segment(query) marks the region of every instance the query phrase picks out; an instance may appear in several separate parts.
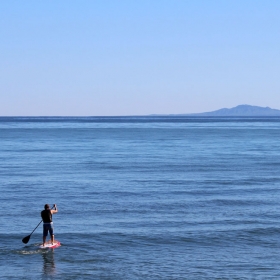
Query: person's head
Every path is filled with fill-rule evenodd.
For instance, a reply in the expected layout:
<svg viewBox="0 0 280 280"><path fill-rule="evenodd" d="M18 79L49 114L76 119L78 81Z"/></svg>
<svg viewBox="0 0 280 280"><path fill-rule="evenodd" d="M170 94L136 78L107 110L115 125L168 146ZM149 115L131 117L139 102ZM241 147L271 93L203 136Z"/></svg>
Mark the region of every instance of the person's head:
<svg viewBox="0 0 280 280"><path fill-rule="evenodd" d="M50 208L51 207L47 204L45 204L44 208L45 210L49 210Z"/></svg>

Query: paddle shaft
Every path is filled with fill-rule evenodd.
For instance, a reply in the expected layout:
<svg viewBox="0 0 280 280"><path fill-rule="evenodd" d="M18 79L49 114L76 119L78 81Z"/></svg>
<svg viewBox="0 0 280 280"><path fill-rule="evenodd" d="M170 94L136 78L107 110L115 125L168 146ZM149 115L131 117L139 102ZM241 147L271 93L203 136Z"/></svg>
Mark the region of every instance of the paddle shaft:
<svg viewBox="0 0 280 280"><path fill-rule="evenodd" d="M38 227L42 222L43 221L42 219L39 223L34 229L29 236L33 235L32 234Z"/></svg>

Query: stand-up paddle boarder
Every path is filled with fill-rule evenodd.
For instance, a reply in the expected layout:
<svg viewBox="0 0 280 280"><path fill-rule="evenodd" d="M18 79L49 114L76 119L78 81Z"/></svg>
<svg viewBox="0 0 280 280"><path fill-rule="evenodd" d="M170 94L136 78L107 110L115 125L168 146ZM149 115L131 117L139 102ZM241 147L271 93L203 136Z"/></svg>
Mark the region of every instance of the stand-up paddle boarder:
<svg viewBox="0 0 280 280"><path fill-rule="evenodd" d="M58 211L56 204L54 204L54 210L51 210L49 205L47 204L45 204L44 209L45 210L41 211L41 215L43 222L43 246L45 246L46 240L47 235L48 237L48 231L50 234L51 238L51 242L53 245L54 241L54 232L52 218L52 214L56 214Z"/></svg>

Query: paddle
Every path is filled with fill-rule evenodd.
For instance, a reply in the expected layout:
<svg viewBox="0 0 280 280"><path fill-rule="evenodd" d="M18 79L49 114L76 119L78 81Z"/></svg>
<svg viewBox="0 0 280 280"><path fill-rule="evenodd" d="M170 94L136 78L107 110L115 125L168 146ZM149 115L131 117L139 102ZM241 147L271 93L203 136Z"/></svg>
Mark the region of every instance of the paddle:
<svg viewBox="0 0 280 280"><path fill-rule="evenodd" d="M26 244L28 243L32 234L38 227L42 222L42 219L40 222L34 229L31 233L31 234L27 236L22 239L22 242ZM53 206L51 209L52 209L55 207Z"/></svg>

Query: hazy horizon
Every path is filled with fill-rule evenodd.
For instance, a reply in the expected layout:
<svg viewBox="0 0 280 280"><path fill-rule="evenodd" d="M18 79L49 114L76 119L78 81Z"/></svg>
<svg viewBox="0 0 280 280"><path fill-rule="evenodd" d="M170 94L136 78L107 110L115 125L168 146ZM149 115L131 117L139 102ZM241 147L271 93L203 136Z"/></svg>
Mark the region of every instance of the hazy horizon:
<svg viewBox="0 0 280 280"><path fill-rule="evenodd" d="M45 115L27 116L22 116L18 115L10 116L0 116L1 117L6 118L4 117L10 118L8 117L23 118L43 118L47 117L45 118L51 117L49 118L63 117L67 118L67 117L71 118L82 117L109 117L139 117L168 116L197 116L201 115L208 116L204 114L219 112L224 109L228 109L231 110L236 108L240 106L247 106L252 107L256 109L257 108L273 110L278 110L280 113L280 110L278 109L273 108L269 107L255 106L246 104L242 104L232 108L220 108L216 110L212 111L194 113L172 114L157 114L137 115L100 115L98 116L94 115L90 115L84 116L86 115L81 116L77 115L71 116L73 115L63 115L65 116L57 115L51 115L43 116ZM279 116L277 115L262 115L260 112L259 116L267 117L272 116ZM253 116L257 116L255 115L250 115ZM226 115L229 116L231 115ZM247 115L242 115L245 116Z"/></svg>
<svg viewBox="0 0 280 280"><path fill-rule="evenodd" d="M1 33L0 56L1 60L0 73L0 116L116 116L166 114L188 114L214 111L223 108L231 108L241 104L247 104L275 109L280 108L278 73L280 69L279 46L280 48L279 25L280 2L275 0L269 1L238 0L190 1L145 0L141 1L114 0L48 1L18 1L13 0L0 2Z"/></svg>

